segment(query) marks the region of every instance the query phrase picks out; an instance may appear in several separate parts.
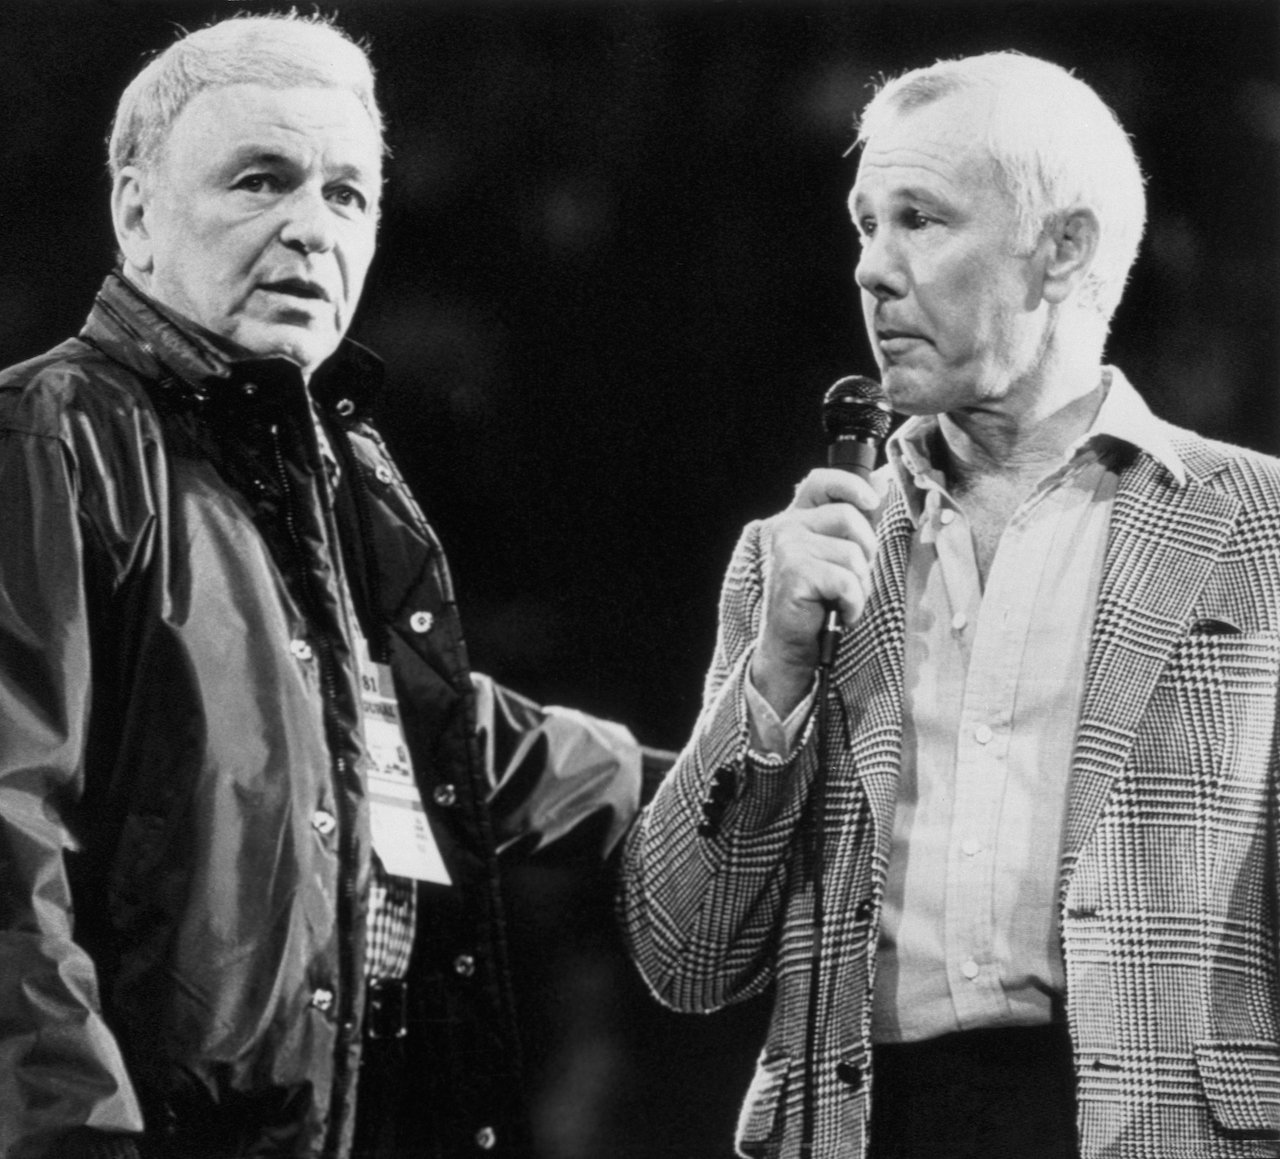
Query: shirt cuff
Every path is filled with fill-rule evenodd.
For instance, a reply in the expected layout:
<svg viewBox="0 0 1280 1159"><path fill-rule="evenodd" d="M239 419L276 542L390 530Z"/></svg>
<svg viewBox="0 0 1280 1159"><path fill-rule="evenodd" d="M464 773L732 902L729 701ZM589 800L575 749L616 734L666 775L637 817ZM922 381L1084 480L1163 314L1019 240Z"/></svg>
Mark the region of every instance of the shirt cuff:
<svg viewBox="0 0 1280 1159"><path fill-rule="evenodd" d="M748 743L752 753L768 758L788 759L794 751L813 705L815 692L812 686L806 695L785 720L780 720L776 712L754 685L748 669L743 682L749 729Z"/></svg>

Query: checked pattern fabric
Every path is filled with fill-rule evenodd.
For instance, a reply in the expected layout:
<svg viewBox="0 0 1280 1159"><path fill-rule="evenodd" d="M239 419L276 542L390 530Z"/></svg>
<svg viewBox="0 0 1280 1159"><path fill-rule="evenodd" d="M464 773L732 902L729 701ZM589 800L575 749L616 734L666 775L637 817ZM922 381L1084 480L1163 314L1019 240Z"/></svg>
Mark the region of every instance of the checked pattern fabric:
<svg viewBox="0 0 1280 1159"><path fill-rule="evenodd" d="M1123 469L1112 517L1075 752L1060 880L1060 926L1067 973L1067 1009L1076 1065L1081 1159L1223 1159L1280 1155L1280 923L1277 919L1277 687L1280 676L1280 462L1169 427L1170 437L1188 472L1182 483L1141 452ZM911 523L892 483L880 521L872 590L864 615L843 641L834 672L826 798L810 801L815 747L810 736L789 763L760 761L751 756L742 686L763 596L761 525L746 527L723 584L716 650L694 736L628 839L621 910L633 956L655 996L677 1010L710 1011L773 987L771 1026L739 1119L737 1145L742 1156L790 1159L798 1154L803 1091L817 1084L816 1157L861 1157L875 1084L870 1065L870 1001L902 736L903 602ZM826 899L816 1072L806 1073L804 1041L812 935L806 828L817 813L827 827Z"/></svg>

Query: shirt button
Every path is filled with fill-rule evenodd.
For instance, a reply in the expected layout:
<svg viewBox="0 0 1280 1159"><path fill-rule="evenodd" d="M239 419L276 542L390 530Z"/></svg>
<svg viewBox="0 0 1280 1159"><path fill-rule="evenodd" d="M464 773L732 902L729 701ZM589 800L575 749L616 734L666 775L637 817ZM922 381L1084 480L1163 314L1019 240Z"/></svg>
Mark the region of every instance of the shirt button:
<svg viewBox="0 0 1280 1159"><path fill-rule="evenodd" d="M432 613L420 610L412 614L409 621L409 625L412 631L419 634L425 633L429 631L433 625L434 619Z"/></svg>
<svg viewBox="0 0 1280 1159"><path fill-rule="evenodd" d="M314 829L324 837L332 833L336 827L336 819L332 814L324 810L317 810L313 815L312 822Z"/></svg>
<svg viewBox="0 0 1280 1159"><path fill-rule="evenodd" d="M492 1128L486 1126L477 1131L475 1138L476 1146L482 1150L492 1150L496 1145L497 1140L496 1133Z"/></svg>
<svg viewBox="0 0 1280 1159"><path fill-rule="evenodd" d="M379 483L386 485L391 483L392 479L392 474L389 468L384 464L379 464L375 471L375 476Z"/></svg>
<svg viewBox="0 0 1280 1159"><path fill-rule="evenodd" d="M949 525L955 520L956 514L954 510L949 509L945 509L940 512L939 517L940 522L944 525Z"/></svg>
<svg viewBox="0 0 1280 1159"><path fill-rule="evenodd" d="M475 974L476 965L475 958L469 954L461 954L454 961L454 967L455 973L462 977L471 977Z"/></svg>
<svg viewBox="0 0 1280 1159"><path fill-rule="evenodd" d="M962 846L962 852L969 857L973 857L981 851L982 847L981 843L977 840L969 839L964 842Z"/></svg>
<svg viewBox="0 0 1280 1159"><path fill-rule="evenodd" d="M963 613L959 612L952 617L951 625L953 629L958 632L963 630L966 626L968 622L967 616Z"/></svg>
<svg viewBox="0 0 1280 1159"><path fill-rule="evenodd" d="M988 744L993 738L994 734L992 730L989 726L983 724L976 727L974 731L974 736L978 743L984 745Z"/></svg>
<svg viewBox="0 0 1280 1159"><path fill-rule="evenodd" d="M311 1000L311 1005L318 1010L322 1012L327 1012L333 1007L335 995L331 990L324 988L317 988L313 993Z"/></svg>
<svg viewBox="0 0 1280 1159"><path fill-rule="evenodd" d="M300 660L306 661L311 659L313 654L312 648L306 640L300 639L292 639L289 646L291 654L296 658Z"/></svg>
<svg viewBox="0 0 1280 1159"><path fill-rule="evenodd" d="M457 794L455 786L451 784L442 784L433 789L432 798L435 803L442 807L451 807L457 803Z"/></svg>
<svg viewBox="0 0 1280 1159"><path fill-rule="evenodd" d="M960 970L963 976L967 979L972 980L976 978L980 972L980 968L977 962L973 959L969 959L961 965Z"/></svg>

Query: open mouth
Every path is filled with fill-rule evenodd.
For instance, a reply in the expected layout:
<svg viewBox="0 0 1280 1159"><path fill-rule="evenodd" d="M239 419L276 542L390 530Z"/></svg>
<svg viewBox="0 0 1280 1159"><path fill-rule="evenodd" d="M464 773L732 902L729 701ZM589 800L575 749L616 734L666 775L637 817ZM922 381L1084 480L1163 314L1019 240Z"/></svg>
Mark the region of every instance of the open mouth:
<svg viewBox="0 0 1280 1159"><path fill-rule="evenodd" d="M261 283L260 288L269 292L281 294L308 300L329 302L329 296L325 288L317 283L300 278L287 278L271 282Z"/></svg>

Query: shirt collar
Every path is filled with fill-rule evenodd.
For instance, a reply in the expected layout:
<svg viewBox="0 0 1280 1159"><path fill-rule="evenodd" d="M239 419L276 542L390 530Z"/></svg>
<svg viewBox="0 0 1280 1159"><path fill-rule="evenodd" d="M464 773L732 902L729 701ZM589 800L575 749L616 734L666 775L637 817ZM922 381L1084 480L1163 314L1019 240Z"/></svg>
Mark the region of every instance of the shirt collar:
<svg viewBox="0 0 1280 1159"><path fill-rule="evenodd" d="M1151 411L1136 390L1118 368L1106 366L1103 371L1106 394L1091 427L1067 449L1065 460L1070 461L1087 452L1099 452L1110 442L1118 442L1148 454L1166 468L1179 485L1186 481L1186 468L1170 439L1165 425ZM926 479L941 485L942 473L935 465L936 440L940 437L937 415L920 415L909 418L889 439L886 450L889 463L907 499L913 518L918 520L923 506L923 490Z"/></svg>

